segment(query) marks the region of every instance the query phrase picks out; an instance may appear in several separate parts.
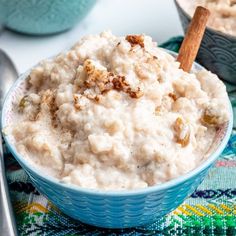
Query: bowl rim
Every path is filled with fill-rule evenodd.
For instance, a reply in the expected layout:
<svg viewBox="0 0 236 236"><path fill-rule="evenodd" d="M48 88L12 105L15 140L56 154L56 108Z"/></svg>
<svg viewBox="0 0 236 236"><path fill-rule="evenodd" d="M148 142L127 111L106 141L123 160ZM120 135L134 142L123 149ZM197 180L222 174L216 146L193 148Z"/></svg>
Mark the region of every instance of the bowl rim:
<svg viewBox="0 0 236 236"><path fill-rule="evenodd" d="M236 41L236 36L222 32L222 31L212 28L214 27L206 26L206 29L212 33L218 34L224 37L227 37L228 39ZM188 18L190 21L192 18L188 12L182 7L180 2L179 1L181 0L174 0L175 3L177 7L179 7L184 13Z"/></svg>
<svg viewBox="0 0 236 236"><path fill-rule="evenodd" d="M11 142L8 135L4 132L2 133L7 147L17 161L27 173L32 177L30 171L42 181L51 185L56 185L62 188L92 196L120 197L131 196L144 195L167 189L180 184L185 181L197 175L210 166L220 155L227 144L231 134L233 125L233 112L230 100L228 100L229 104L230 118L223 138L221 142L212 154L208 158L195 168L187 173L176 178L170 180L161 184L156 185L138 189L130 190L111 190L91 189L79 186L74 184L61 182L60 180L46 173L40 174L40 168L35 167L32 163L28 162L16 149L16 148ZM7 105L6 107L7 102L10 98L12 93L18 86L22 81L26 79L32 69L39 64L36 64L24 73L20 75L13 85L12 85L5 98L3 103L1 115L1 126L2 132L6 125L5 115L8 109ZM176 57L178 54L172 51L165 49L161 49L168 52L172 56ZM194 66L200 69L206 69L196 62L194 62Z"/></svg>

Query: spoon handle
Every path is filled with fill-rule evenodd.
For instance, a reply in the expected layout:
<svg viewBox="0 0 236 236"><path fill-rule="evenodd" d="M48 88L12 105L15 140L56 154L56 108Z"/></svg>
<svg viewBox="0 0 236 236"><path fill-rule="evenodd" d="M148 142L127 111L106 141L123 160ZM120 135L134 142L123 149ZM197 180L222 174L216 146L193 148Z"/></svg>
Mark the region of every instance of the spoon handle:
<svg viewBox="0 0 236 236"><path fill-rule="evenodd" d="M0 134L0 234L6 236L17 236L18 234L17 232L15 219L13 211L10 200L8 186L5 173L4 158L2 146L2 137Z"/></svg>

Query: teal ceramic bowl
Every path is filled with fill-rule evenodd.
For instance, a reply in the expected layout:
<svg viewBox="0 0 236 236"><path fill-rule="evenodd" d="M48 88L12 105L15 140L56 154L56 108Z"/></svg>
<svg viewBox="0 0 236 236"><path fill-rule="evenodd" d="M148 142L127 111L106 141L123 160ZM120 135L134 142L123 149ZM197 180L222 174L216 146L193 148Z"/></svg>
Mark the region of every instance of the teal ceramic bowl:
<svg viewBox="0 0 236 236"><path fill-rule="evenodd" d="M0 23L4 26L12 30L22 33L39 35L52 34L61 32L69 29L75 25L78 22L84 18L84 17L95 4L96 0L0 0Z"/></svg>
<svg viewBox="0 0 236 236"><path fill-rule="evenodd" d="M28 174L38 191L44 195L56 206L64 213L75 219L91 225L107 228L121 228L141 226L155 221L178 207L188 196L192 194L205 177L209 169L219 156L225 147L229 139L231 133L233 120L230 102L229 103L231 114L229 122L225 124L218 130L215 138L208 152L210 156L196 168L190 172L177 178L162 184L136 190L118 191L110 191L92 190L80 187L70 184L66 184L62 183L57 179L41 172L30 164L24 157L19 154L14 146L12 136L4 134L4 138L8 148L18 162ZM3 128L11 124L13 113L13 105L16 101L16 97L22 94L25 84L25 80L30 72L28 71L19 78L10 90L5 100L3 107L1 120ZM201 69L202 67L195 63L195 69Z"/></svg>
<svg viewBox="0 0 236 236"><path fill-rule="evenodd" d="M207 27L197 56L197 61L206 68L216 74L222 79L233 84L236 84L236 37L219 31L209 27ZM190 16L187 12L183 9L178 0L175 0L175 4L182 24L183 29L186 34L188 26L192 18Z"/></svg>

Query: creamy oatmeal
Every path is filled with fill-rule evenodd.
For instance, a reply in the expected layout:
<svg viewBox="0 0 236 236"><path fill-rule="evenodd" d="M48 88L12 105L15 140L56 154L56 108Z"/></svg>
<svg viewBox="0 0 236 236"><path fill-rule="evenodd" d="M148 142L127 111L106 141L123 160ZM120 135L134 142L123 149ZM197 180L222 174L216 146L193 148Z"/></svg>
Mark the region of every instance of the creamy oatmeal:
<svg viewBox="0 0 236 236"><path fill-rule="evenodd" d="M208 8L211 12L211 14L208 25L213 28L222 32L236 36L236 0L178 0L178 1L185 10L187 12L191 15L193 15L195 8L200 5L201 6Z"/></svg>
<svg viewBox="0 0 236 236"><path fill-rule="evenodd" d="M30 162L42 170L58 178L63 182L76 184L83 187L110 190L135 189L162 183L188 172L199 165L212 142L217 128L229 119L229 115L227 94L224 84L212 73L204 70L196 73L187 73L179 68L179 63L170 55L154 43L150 37L142 35L131 35L124 37L117 37L108 32L104 32L99 35L85 37L70 50L57 56L53 59L43 61L31 71L26 81L27 89L24 96L19 97L19 101L15 106L15 120L9 131L13 136L17 150Z"/></svg>

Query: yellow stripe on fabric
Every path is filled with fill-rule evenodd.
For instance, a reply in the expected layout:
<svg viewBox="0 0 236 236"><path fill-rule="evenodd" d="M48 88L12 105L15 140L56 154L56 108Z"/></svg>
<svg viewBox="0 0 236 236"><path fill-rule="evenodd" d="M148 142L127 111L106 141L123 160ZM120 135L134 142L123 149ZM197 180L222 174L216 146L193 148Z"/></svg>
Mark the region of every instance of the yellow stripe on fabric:
<svg viewBox="0 0 236 236"><path fill-rule="evenodd" d="M174 215L179 215L181 212L178 208L172 212Z"/></svg>
<svg viewBox="0 0 236 236"><path fill-rule="evenodd" d="M228 206L227 205L222 203L217 206L213 204L208 204L207 206L203 205L197 204L194 206L188 205L190 204L185 204L180 206L175 210L173 212L174 215L178 215L182 214L190 216L194 214L193 213L199 216L205 216L206 214L210 216L214 215L215 213L215 212L221 215L227 215L236 214L236 206L234 206L234 209L232 209ZM214 211L214 212L212 211L213 209ZM208 209L209 208L211 209Z"/></svg>
<svg viewBox="0 0 236 236"><path fill-rule="evenodd" d="M208 215L212 215L213 213L208 209L204 206L199 204L197 204L196 207L198 208L202 211L208 214Z"/></svg>
<svg viewBox="0 0 236 236"><path fill-rule="evenodd" d="M234 214L236 214L236 205L234 205L233 215Z"/></svg>
<svg viewBox="0 0 236 236"><path fill-rule="evenodd" d="M176 209L182 212L182 213L186 215L191 216L192 214L186 210L181 206Z"/></svg>
<svg viewBox="0 0 236 236"><path fill-rule="evenodd" d="M223 215L225 213L223 211L216 207L216 206L212 204L208 204L208 208L209 207L215 211L219 214Z"/></svg>
<svg viewBox="0 0 236 236"><path fill-rule="evenodd" d="M37 210L43 212L43 213L47 213L48 211L48 209L42 205L38 203L32 203L31 206L31 210L34 209L32 210Z"/></svg>
<svg viewBox="0 0 236 236"><path fill-rule="evenodd" d="M20 208L17 212L22 213L20 212L29 211L31 213L41 212L43 213L47 213L48 211L49 210L42 205L38 203L34 202L35 203L32 203L24 207Z"/></svg>
<svg viewBox="0 0 236 236"><path fill-rule="evenodd" d="M220 204L220 207L224 209L226 211L231 212L233 210L231 209L227 206L224 204Z"/></svg>
<svg viewBox="0 0 236 236"><path fill-rule="evenodd" d="M192 211L193 212L197 215L199 216L203 216L205 215L200 212L194 207L187 204L185 204L185 207Z"/></svg>

